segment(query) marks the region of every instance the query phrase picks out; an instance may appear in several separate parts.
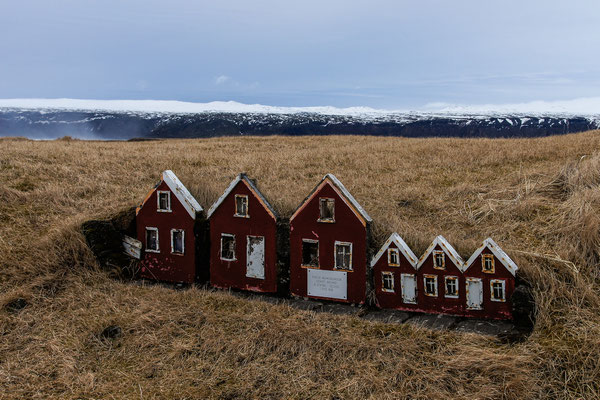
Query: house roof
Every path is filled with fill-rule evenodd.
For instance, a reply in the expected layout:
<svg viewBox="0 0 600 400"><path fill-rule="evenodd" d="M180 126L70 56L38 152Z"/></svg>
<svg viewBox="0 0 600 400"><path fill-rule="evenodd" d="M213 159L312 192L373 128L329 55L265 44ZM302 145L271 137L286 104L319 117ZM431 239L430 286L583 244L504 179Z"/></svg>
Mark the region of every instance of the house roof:
<svg viewBox="0 0 600 400"><path fill-rule="evenodd" d="M171 191L194 220L196 218L196 214L204 210L183 184L171 170L165 170L162 174L162 180L151 190L142 203L136 210L136 215L147 201L152 193L157 189L161 182L165 182Z"/></svg>
<svg viewBox="0 0 600 400"><path fill-rule="evenodd" d="M295 211L290 219L291 222L303 208L316 194L325 182L329 182L336 191L348 204L355 214L365 221L365 224L372 222L371 218L358 202L338 179L332 174L328 172L319 183L303 201Z"/></svg>
<svg viewBox="0 0 600 400"><path fill-rule="evenodd" d="M464 271L464 261L458 253L443 236L439 235L435 239L425 252L420 258L416 268L418 270L423 264L427 258L439 244L444 252L461 271Z"/></svg>
<svg viewBox="0 0 600 400"><path fill-rule="evenodd" d="M256 196L259 200L259 201L267 211L274 219L278 219L278 214L272 206L260 191L254 183L245 173L241 173L233 180L223 194L219 198L210 208L208 211L207 216L209 218L230 194L239 182L243 182Z"/></svg>
<svg viewBox="0 0 600 400"><path fill-rule="evenodd" d="M395 243L398 248L409 262L415 270L418 259L413 252L405 242L399 235L398 233L394 232L390 236L382 247L372 260L371 265L372 268L376 264L392 243Z"/></svg>
<svg viewBox="0 0 600 400"><path fill-rule="evenodd" d="M514 277L518 268L518 267L514 262L500 247L497 243L490 238L487 238L483 243L483 245L477 249L469 259L465 265L463 272L467 270L471 266L486 247L491 251L494 255L505 267Z"/></svg>

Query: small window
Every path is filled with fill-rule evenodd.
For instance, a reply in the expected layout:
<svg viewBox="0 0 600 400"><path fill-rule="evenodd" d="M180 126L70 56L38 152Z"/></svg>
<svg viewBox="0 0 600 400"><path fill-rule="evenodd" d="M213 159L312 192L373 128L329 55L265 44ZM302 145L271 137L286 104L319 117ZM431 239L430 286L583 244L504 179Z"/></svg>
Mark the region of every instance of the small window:
<svg viewBox="0 0 600 400"><path fill-rule="evenodd" d="M335 242L335 269L352 270L352 244L344 242Z"/></svg>
<svg viewBox="0 0 600 400"><path fill-rule="evenodd" d="M433 297L437 297L438 293L437 292L437 276L435 275L424 275L424 283L425 295Z"/></svg>
<svg viewBox="0 0 600 400"><path fill-rule="evenodd" d="M171 197L170 199L171 192L169 191L158 191L157 199L158 203L158 211L163 212L170 212L171 210Z"/></svg>
<svg viewBox="0 0 600 400"><path fill-rule="evenodd" d="M242 217L248 217L248 196L244 195L235 195L235 216Z"/></svg>
<svg viewBox="0 0 600 400"><path fill-rule="evenodd" d="M443 251L439 251L435 250L437 251L433 251L433 266L435 269L439 269L444 270L445 268L445 255Z"/></svg>
<svg viewBox="0 0 600 400"><path fill-rule="evenodd" d="M335 218L335 200L332 198L320 198L320 214L319 221L324 222L334 222Z"/></svg>
<svg viewBox="0 0 600 400"><path fill-rule="evenodd" d="M494 279L490 281L491 291L491 299L492 301L503 302L506 300L505 285L505 281L503 280L498 280Z"/></svg>
<svg viewBox="0 0 600 400"><path fill-rule="evenodd" d="M445 279L445 297L450 298L458 298L458 290L459 292L458 283L458 277L454 276L446 276Z"/></svg>
<svg viewBox="0 0 600 400"><path fill-rule="evenodd" d="M184 230L180 229L172 229L171 232L171 252L174 254L184 254Z"/></svg>
<svg viewBox="0 0 600 400"><path fill-rule="evenodd" d="M488 273L494 273L495 271L494 260L494 256L491 254L483 254L482 257L482 271Z"/></svg>
<svg viewBox="0 0 600 400"><path fill-rule="evenodd" d="M302 266L315 268L319 268L319 246L318 241L307 239L303 239L302 246Z"/></svg>
<svg viewBox="0 0 600 400"><path fill-rule="evenodd" d="M159 247L159 243L158 228L150 227L146 227L146 246L145 250L148 252L160 252Z"/></svg>
<svg viewBox="0 0 600 400"><path fill-rule="evenodd" d="M394 292L394 276L392 272L382 272L382 291L387 292Z"/></svg>
<svg viewBox="0 0 600 400"><path fill-rule="evenodd" d="M221 260L228 261L236 261L235 253L236 249L235 236L230 234L222 234L221 239Z"/></svg>
<svg viewBox="0 0 600 400"><path fill-rule="evenodd" d="M388 248L388 265L391 266L399 266L400 264L399 257L399 253L398 249L394 248L390 248L389 250Z"/></svg>

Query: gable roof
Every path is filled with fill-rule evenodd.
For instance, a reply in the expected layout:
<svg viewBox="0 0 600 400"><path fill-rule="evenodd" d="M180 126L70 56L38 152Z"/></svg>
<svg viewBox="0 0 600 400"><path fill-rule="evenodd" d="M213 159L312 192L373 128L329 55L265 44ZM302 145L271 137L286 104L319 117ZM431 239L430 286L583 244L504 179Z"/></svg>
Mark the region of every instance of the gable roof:
<svg viewBox="0 0 600 400"><path fill-rule="evenodd" d="M183 184L171 170L165 170L162 174L162 179L148 194L142 203L136 210L136 215L138 214L140 209L145 205L150 196L158 187L160 183L165 182L171 191L190 215L194 219L196 218L196 214L204 210Z"/></svg>
<svg viewBox="0 0 600 400"><path fill-rule="evenodd" d="M439 244L444 252L452 261L458 268L462 273L464 270L464 261L458 253L443 236L439 235L435 239L425 252L420 258L416 268L418 270L423 264L427 258Z"/></svg>
<svg viewBox="0 0 600 400"><path fill-rule="evenodd" d="M516 276L516 272L518 269L518 267L513 261L500 247L497 243L490 238L487 238L483 243L483 245L477 249L469 259L465 265L463 272L467 270L475 261L477 257L481 254L483 250L487 247L494 255L505 267L513 276Z"/></svg>
<svg viewBox="0 0 600 400"><path fill-rule="evenodd" d="M219 198L210 208L207 214L207 218L211 218L210 217L229 195L237 185L240 181L241 182L245 183L248 188L255 194L259 201L270 215L277 221L278 215L272 206L264 196L259 190L252 180L244 173L240 173L230 184L223 194Z"/></svg>
<svg viewBox="0 0 600 400"><path fill-rule="evenodd" d="M373 221L371 218L357 201L337 178L332 174L328 172L322 179L302 202L299 207L295 210L290 219L291 222L309 201L314 197L325 182L329 182L343 200L344 199L357 216L365 221L365 225Z"/></svg>
<svg viewBox="0 0 600 400"><path fill-rule="evenodd" d="M409 262L415 270L418 259L413 252L405 242L399 235L398 233L394 232L390 236L382 247L372 260L371 267L374 267L375 265L393 242L398 248Z"/></svg>

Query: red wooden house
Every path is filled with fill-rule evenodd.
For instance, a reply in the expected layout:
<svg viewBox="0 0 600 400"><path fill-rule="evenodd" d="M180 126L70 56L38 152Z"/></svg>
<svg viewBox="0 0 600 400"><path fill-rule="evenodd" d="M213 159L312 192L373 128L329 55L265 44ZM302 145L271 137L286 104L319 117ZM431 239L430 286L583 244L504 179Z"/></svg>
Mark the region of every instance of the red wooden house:
<svg viewBox="0 0 600 400"><path fill-rule="evenodd" d="M210 281L213 286L221 288L234 288L262 292L276 292L278 288L277 267L277 227L278 217L277 213L252 181L245 174L241 174L233 180L225 192L208 211L208 217L210 225Z"/></svg>
<svg viewBox="0 0 600 400"><path fill-rule="evenodd" d="M194 283L196 272L196 242L194 228L198 215L202 212L202 208L172 171L167 170L162 173L162 179L148 194L142 203L136 210L136 218L137 238L142 244L140 277L162 281Z"/></svg>
<svg viewBox="0 0 600 400"><path fill-rule="evenodd" d="M508 256L492 239L488 238L484 241L482 246L474 252L465 265L464 273L466 289L465 312L466 316L497 319L512 319L512 312L511 297L514 291L517 266Z"/></svg>
<svg viewBox="0 0 600 400"><path fill-rule="evenodd" d="M419 311L420 307L417 301L417 265L418 259L409 247L397 233L393 233L384 244L372 260L371 265L373 271L376 305L381 308L388 308L412 311Z"/></svg>
<svg viewBox="0 0 600 400"><path fill-rule="evenodd" d="M371 218L337 178L331 174L327 174L297 209L290 219L290 290L293 295L352 303L364 303L366 298L367 284L367 256L370 233Z"/></svg>
<svg viewBox="0 0 600 400"><path fill-rule="evenodd" d="M443 236L438 236L429 247L420 259L417 265L417 301L420 309L425 312L459 315L463 314L465 299L463 269L464 263L461 257Z"/></svg>

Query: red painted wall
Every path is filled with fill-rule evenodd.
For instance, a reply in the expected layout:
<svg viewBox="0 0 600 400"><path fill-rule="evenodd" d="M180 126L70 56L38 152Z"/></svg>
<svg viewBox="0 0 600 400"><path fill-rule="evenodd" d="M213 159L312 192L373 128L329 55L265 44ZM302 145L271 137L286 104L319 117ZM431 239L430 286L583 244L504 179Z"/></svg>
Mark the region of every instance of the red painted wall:
<svg viewBox="0 0 600 400"><path fill-rule="evenodd" d="M487 273L482 271L482 267L481 254L493 254L490 250L486 248L481 253L464 273L464 278L481 278L483 286L483 310L467 310L465 306L464 315L471 317L497 319L512 319L512 306L511 299L515 286L515 278L494 255L495 273ZM505 302L491 301L491 293L490 280L499 279L505 280L505 298Z"/></svg>
<svg viewBox="0 0 600 400"><path fill-rule="evenodd" d="M347 303L364 303L366 295L367 247L367 230L360 219L337 193L327 180L325 184L299 212L290 222L290 290L293 295L307 297L307 269L302 267L302 239L319 240L319 261L321 270L334 270L335 255L334 248L335 241L352 242L352 261L353 271L347 273ZM319 207L319 197L335 198L335 223L318 222L320 214ZM342 302L345 300L327 299Z"/></svg>
<svg viewBox="0 0 600 400"><path fill-rule="evenodd" d="M463 314L466 300L465 293L465 282L464 277L459 268L455 265L447 254L445 256L445 270L442 270L433 268L433 250L419 269L417 275L417 299L421 310L428 313L437 313L459 315ZM449 298L445 297L445 276L458 276L458 298ZM437 297L425 295L424 275L436 275L438 287L437 290ZM443 251L442 247L438 245L433 249Z"/></svg>
<svg viewBox="0 0 600 400"><path fill-rule="evenodd" d="M140 276L144 278L162 281L192 283L195 279L196 268L195 263L195 242L194 227L195 221L181 204L175 195L171 192L171 212L157 212L157 191L171 191L166 183L161 182L145 202L136 217L137 237L142 243L142 252ZM158 228L160 253L146 252L145 227L153 227ZM171 229L184 229L184 255L171 253Z"/></svg>
<svg viewBox="0 0 600 400"><path fill-rule="evenodd" d="M418 278L418 273L405 257L401 251L399 251L399 257L400 261L399 266L390 266L388 263L388 253L387 249L373 268L373 273L376 301L376 305L381 308L388 309L394 309L412 311L421 311L421 307L418 303L417 297L417 304L404 303L403 301L401 284L402 286L401 274L413 274ZM390 292L386 292L382 290L382 272L393 272L395 288L394 293ZM396 249L398 248L393 241L388 248Z"/></svg>
<svg viewBox="0 0 600 400"><path fill-rule="evenodd" d="M240 181L210 217L210 236L211 240L210 261L210 281L213 286L223 288L233 288L261 292L277 292L276 221L242 180ZM247 241L247 235L265 237L265 279L261 279L246 277ZM222 261L220 256L221 246L221 233L234 234L236 239L236 261ZM248 195L248 210L249 218L235 217L235 194Z"/></svg>

